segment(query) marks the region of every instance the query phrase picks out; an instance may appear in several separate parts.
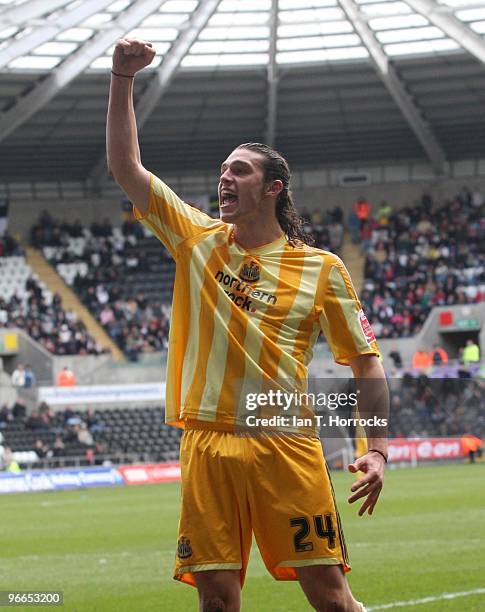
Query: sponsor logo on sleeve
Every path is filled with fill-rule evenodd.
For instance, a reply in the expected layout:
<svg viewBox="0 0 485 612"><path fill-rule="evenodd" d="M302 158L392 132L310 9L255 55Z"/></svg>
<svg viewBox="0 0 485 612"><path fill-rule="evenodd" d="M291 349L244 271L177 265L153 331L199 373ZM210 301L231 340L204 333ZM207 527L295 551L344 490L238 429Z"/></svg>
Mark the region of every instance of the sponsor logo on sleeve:
<svg viewBox="0 0 485 612"><path fill-rule="evenodd" d="M369 345L376 340L374 333L370 324L363 310L361 309L358 314L360 326L366 340Z"/></svg>

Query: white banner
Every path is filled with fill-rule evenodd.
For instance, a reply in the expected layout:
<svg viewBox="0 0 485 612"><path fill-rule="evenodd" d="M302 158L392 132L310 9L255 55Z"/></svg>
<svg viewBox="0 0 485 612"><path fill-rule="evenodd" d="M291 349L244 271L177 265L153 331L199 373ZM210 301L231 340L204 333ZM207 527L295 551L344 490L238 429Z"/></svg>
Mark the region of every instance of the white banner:
<svg viewBox="0 0 485 612"><path fill-rule="evenodd" d="M50 405L59 405L66 404L70 405L79 404L90 404L131 402L158 401L163 404L165 400L165 383L139 383L141 384L111 385L77 386L71 387L39 387L39 402L45 401Z"/></svg>

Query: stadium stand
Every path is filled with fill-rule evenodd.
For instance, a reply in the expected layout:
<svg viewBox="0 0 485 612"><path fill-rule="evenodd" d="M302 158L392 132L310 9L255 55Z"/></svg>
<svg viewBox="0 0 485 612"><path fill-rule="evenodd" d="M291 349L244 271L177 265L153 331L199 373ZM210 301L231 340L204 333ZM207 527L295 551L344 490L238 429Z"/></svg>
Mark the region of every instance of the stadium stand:
<svg viewBox="0 0 485 612"><path fill-rule="evenodd" d="M360 239L362 249L366 256L364 273L365 277L361 299L377 337L382 338L410 337L419 332L432 306L482 302L485 295L485 253L482 243L485 228L484 200L480 193L463 189L455 198L439 206L433 203L432 197L424 193L419 204L392 212L392 208L384 201L367 221L358 220L355 208L348 224L352 237ZM126 221L121 228L113 227L107 219L86 228L77 220L72 223L58 222L45 211L31 233L31 244L42 249L45 256L74 290L130 360L136 361L140 354L163 350L167 345L174 263L155 238L146 234L144 228L135 222ZM317 246L340 254L344 233L342 208L337 207L331 211L302 211L305 231L314 235Z"/></svg>
<svg viewBox="0 0 485 612"><path fill-rule="evenodd" d="M159 407L133 406L128 409L115 408L83 411L74 411L70 408L54 413L45 402L29 415L22 407L22 403L17 402L11 409L4 405L0 410L0 429L4 437L4 444L17 453L24 453L30 457L35 452L33 467L81 465L100 465L106 463L148 461L158 462L178 460L181 430L164 424L164 410ZM391 415L389 437L408 437L459 436L472 432L482 438L485 434L485 414L481 400L485 389L485 381L480 378L452 378L447 376L448 370L444 366L442 378L430 378L423 374L416 376L405 374L399 379L390 380Z"/></svg>
<svg viewBox="0 0 485 612"><path fill-rule="evenodd" d="M71 286L117 344L131 361L136 361L140 353L149 353L167 348L173 282L175 270L174 262L156 238L146 233L143 227L138 223L126 220L121 228L113 227L107 219L86 229L78 219L72 223L56 221L45 210L31 232L31 245L37 248L41 248L46 259L54 266L67 284ZM316 246L337 252L341 249L344 230L342 222L343 212L338 206L332 211L324 212L317 210L303 213L305 231L314 235Z"/></svg>
<svg viewBox="0 0 485 612"><path fill-rule="evenodd" d="M65 311L62 307L62 301L58 294L52 294L32 271L31 267L27 264L23 251L14 238L7 235L1 240L0 255L0 328L19 328L24 330L50 352L59 355L100 354L103 350L88 333L83 323L79 321L75 312L71 310Z"/></svg>
<svg viewBox="0 0 485 612"><path fill-rule="evenodd" d="M88 228L83 227L78 220L71 224L57 222L45 211L41 216L37 225L32 228L31 237L32 245L43 250L44 255L68 284L75 290L84 303L130 360L136 361L140 353L148 353L164 349L167 345L171 296L175 267L173 262L156 238L146 235L141 224L126 221L121 228L113 227L107 219Z"/></svg>
<svg viewBox="0 0 485 612"><path fill-rule="evenodd" d="M482 302L485 295L485 254L482 240L485 228L484 201L480 193L463 189L454 199L439 206L433 203L431 196L424 194L419 204L392 212L392 208L384 201L367 221L354 223L355 209L348 222L351 234L360 238L362 249L366 255L364 284L361 299L377 337L384 338L409 337L419 332L432 306ZM112 227L108 219L87 229L79 221L58 223L45 211L32 231L32 244L43 248L44 254L105 328L111 337L131 360L135 361L139 354L161 350L167 345L174 266L173 261L155 238L148 236L139 224L126 221L121 228ZM302 211L305 231L314 235L317 246L340 254L343 240L343 210L338 207L331 211Z"/></svg>
<svg viewBox="0 0 485 612"><path fill-rule="evenodd" d="M401 209L391 214L388 206L386 215L378 214L362 225L360 233L362 248L366 255L364 289L361 294L361 300L376 336L383 338L410 337L419 331L433 306L474 303L482 302L485 297L485 251L483 239L485 235L485 209L483 196L477 192L473 193L465 188L451 201L436 205L428 194L424 194L419 204Z"/></svg>
<svg viewBox="0 0 485 612"><path fill-rule="evenodd" d="M485 414L482 400L485 387L485 381L481 379L456 378L446 377L439 379L431 379L424 375L413 377L407 374L395 387L390 389L390 431L391 437L411 437L456 436L471 432L482 438L485 433Z"/></svg>
<svg viewBox="0 0 485 612"><path fill-rule="evenodd" d="M75 411L68 409L54 414L45 403L27 417L22 410L20 417L18 409L3 407L0 411L0 429L4 437L4 444L16 452L26 453L34 451L40 461L53 465L100 465L107 461L120 462L153 461L158 462L178 460L181 429L165 426L163 409L155 407L134 406L129 409L107 409L91 411ZM35 461L32 467L38 467Z"/></svg>

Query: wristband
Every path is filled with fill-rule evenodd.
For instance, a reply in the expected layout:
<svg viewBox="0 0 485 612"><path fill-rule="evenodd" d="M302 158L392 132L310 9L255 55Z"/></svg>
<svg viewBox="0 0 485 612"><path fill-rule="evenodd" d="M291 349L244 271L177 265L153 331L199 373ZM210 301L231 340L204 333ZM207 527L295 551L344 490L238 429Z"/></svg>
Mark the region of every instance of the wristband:
<svg viewBox="0 0 485 612"><path fill-rule="evenodd" d="M388 458L382 451L375 449L369 449L368 452L375 452L379 454L384 458L386 464L388 462Z"/></svg>
<svg viewBox="0 0 485 612"><path fill-rule="evenodd" d="M133 79L135 75L126 75L117 73L112 70L111 71L111 72L114 76L123 78L132 79Z"/></svg>

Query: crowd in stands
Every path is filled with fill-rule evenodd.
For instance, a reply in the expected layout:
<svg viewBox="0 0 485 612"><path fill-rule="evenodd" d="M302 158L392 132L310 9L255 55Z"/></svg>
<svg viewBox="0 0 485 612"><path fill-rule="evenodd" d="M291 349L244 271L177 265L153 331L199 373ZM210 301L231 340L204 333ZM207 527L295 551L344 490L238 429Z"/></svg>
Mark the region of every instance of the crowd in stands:
<svg viewBox="0 0 485 612"><path fill-rule="evenodd" d="M23 250L14 238L6 234L0 241L0 271L4 282L9 282L11 291L0 292L0 328L12 328L17 327L24 330L50 352L59 355L100 354L103 350L88 333L85 326L79 319L73 310L63 310L61 297L57 294L52 294L44 288L25 261Z"/></svg>
<svg viewBox="0 0 485 612"><path fill-rule="evenodd" d="M174 274L174 265L170 256L157 240L146 233L141 224L127 219L120 229L112 226L108 219L92 224L90 228L83 227L79 220L73 222L57 221L45 210L31 231L31 244L37 248L42 248L46 257L78 294L84 303L130 360L136 361L140 354L162 350L167 347L170 315L171 290ZM311 214L304 210L303 217L305 231L314 234L317 247L339 252L343 237L343 211L338 207L329 212L315 211ZM157 298L147 296L147 292L137 290L137 285L146 277L149 285L157 287L154 274L167 289L164 297L160 290ZM146 246L150 243L157 255L150 256Z"/></svg>
<svg viewBox="0 0 485 612"><path fill-rule="evenodd" d="M24 252L18 242L7 231L2 235L0 235L0 257L23 256Z"/></svg>
<svg viewBox="0 0 485 612"><path fill-rule="evenodd" d="M150 353L167 347L170 311L169 300L162 302L162 292L154 299L148 299L143 291L136 289L145 278L149 289L157 286L157 281L149 276L155 273L158 277L158 287L163 280L161 267L164 261L167 273L165 281L171 284L174 267L169 256L156 239L147 236L141 224L127 220L119 230L106 219L85 229L78 220L71 223L55 221L48 212L44 212L32 230L31 241L33 245L44 250L44 254L72 286L81 299L112 338L131 360L135 361L140 353ZM154 258L149 256L146 244L147 240L155 250ZM136 248L143 242L143 248Z"/></svg>
<svg viewBox="0 0 485 612"><path fill-rule="evenodd" d="M339 207L335 207L334 209L325 211L317 209L310 213L306 208L302 211L301 215L304 225L304 229L307 234L311 234L315 240L315 247L339 254L342 246L344 231L343 219L344 215L343 210Z"/></svg>
<svg viewBox="0 0 485 612"><path fill-rule="evenodd" d="M483 244L485 233L485 211L483 195L463 188L456 197L440 205L428 194L424 194L419 203L395 211L384 201L375 209L367 199L360 197L346 223L355 243L359 243L365 256L365 282L360 298L377 338L409 337L419 332L433 306L482 302L485 296L485 250ZM167 347L174 264L166 250L140 224L127 219L119 229L106 219L85 228L78 219L71 223L54 219L48 212L43 212L31 233L31 244L40 248L131 361L137 360L140 354L162 350ZM73 313L63 313L58 295L47 305L35 280L29 282L29 316L14 297L8 306L0 300L0 326L6 316L42 342L50 351L62 354L99 352ZM314 234L316 247L339 253L344 235L344 216L341 207L329 210L302 211L305 232Z"/></svg>
<svg viewBox="0 0 485 612"><path fill-rule="evenodd" d="M349 226L355 242L359 242L366 257L364 289L361 293L361 301L377 337L408 337L418 333L433 306L474 303L481 302L485 297L485 209L483 196L477 192L472 192L464 188L451 200L440 205L435 202L429 194L424 194L419 204L394 211L384 201L373 215L370 202L358 201L349 219Z"/></svg>
<svg viewBox="0 0 485 612"><path fill-rule="evenodd" d="M423 374L417 377L405 375L402 380L390 379L390 437L421 437L444 436L460 436L470 432L483 439L485 435L485 410L483 404L483 398L485 391L485 380L478 378L453 378L431 379Z"/></svg>
<svg viewBox="0 0 485 612"><path fill-rule="evenodd" d="M56 413L43 401L38 408L29 414L22 399L17 399L14 405L9 408L5 405L0 410L0 430L4 446L14 452L25 452L34 451L39 461L44 461L63 459L63 466L70 457L73 462L95 465L100 465L121 456L123 461L135 460L166 461L177 460L181 430L166 426L163 421L163 410L155 407L139 407L127 409L113 409L78 411L68 409Z"/></svg>

